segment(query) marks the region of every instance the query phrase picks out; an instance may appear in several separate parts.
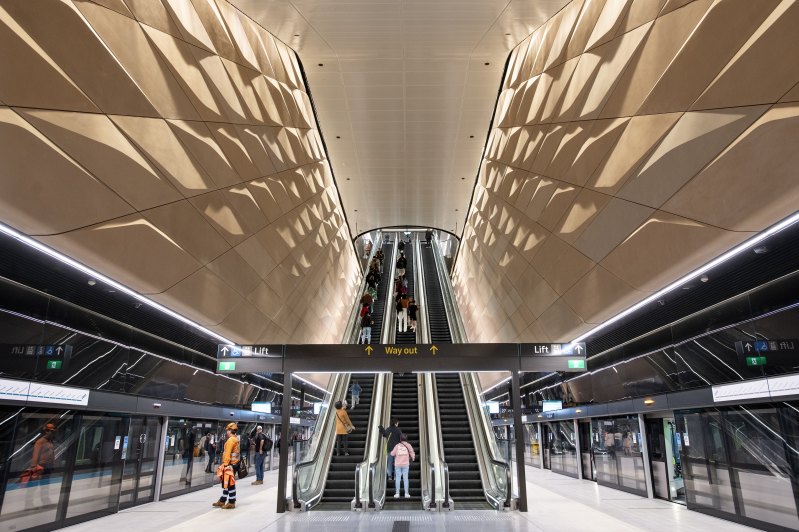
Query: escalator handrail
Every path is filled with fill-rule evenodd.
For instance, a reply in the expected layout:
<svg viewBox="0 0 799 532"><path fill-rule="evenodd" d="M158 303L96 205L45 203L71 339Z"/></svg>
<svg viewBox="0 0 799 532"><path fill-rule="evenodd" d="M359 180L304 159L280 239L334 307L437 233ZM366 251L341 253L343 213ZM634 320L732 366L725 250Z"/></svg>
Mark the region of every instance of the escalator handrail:
<svg viewBox="0 0 799 532"><path fill-rule="evenodd" d="M483 460L504 470L505 484L505 492L501 498L495 496L486 486L491 486L491 480L497 481L496 476L492 475L488 468L481 465L481 476L483 469L488 477L483 479L484 491L487 498L493 501L498 510L504 507L510 507L512 498L512 478L510 464L506 461L498 459L499 451L495 448L496 442L495 437L485 410L480 405L480 394L474 373L461 373L460 377L465 403L473 434L478 435L474 440L476 445L475 449L478 453L478 461ZM493 441L495 446L490 445Z"/></svg>
<svg viewBox="0 0 799 532"><path fill-rule="evenodd" d="M437 433L438 447L438 454L442 469L443 475L443 485L444 491L443 506L448 507L450 503L449 488L449 472L448 465L444 458L443 436L441 433L441 429L442 425L440 417L440 410L437 403L438 396L437 383L435 377L432 380L432 397L436 400L435 417L435 425L438 429Z"/></svg>
<svg viewBox="0 0 799 532"><path fill-rule="evenodd" d="M437 244L438 240L435 237L431 242L432 253L435 264L435 270L440 286L443 303L445 307L445 314L449 328L451 337L453 343L467 343L468 339L462 319L458 310L450 280L446 273L446 268L441 255L440 249Z"/></svg>
<svg viewBox="0 0 799 532"><path fill-rule="evenodd" d="M368 267L378 250L378 246L374 245L367 261L367 269L363 274L359 289L356 296L356 303L351 312L344 330L345 332L341 342L345 344L356 343L360 335L360 328L359 319L361 306L360 303L360 298L366 291L367 282L366 278L368 274ZM382 233L378 230L377 237L382 239Z"/></svg>
<svg viewBox="0 0 799 532"><path fill-rule="evenodd" d="M383 394L379 403L381 410L381 423L371 424L372 430L371 435L377 443L367 440L366 449L376 445L377 449L374 460L369 460L367 454L368 465L367 470L368 508L376 508L379 501L381 508L385 499L385 485L383 492L383 497L377 502L375 498L375 483L374 481L377 467L383 459L382 447L382 434L376 431L378 425L387 425L390 420L389 416L391 407L391 392L393 380L391 374L382 374L378 376L381 380ZM378 406L377 402L373 407L372 414L369 416L374 416L375 410ZM356 471L360 469L360 465L356 467Z"/></svg>
<svg viewBox="0 0 799 532"><path fill-rule="evenodd" d="M295 508L301 508L303 503L299 496L299 475L301 470L314 464L319 461L323 445L319 444L314 450L313 456L309 459L295 465L292 474L292 494L293 504ZM336 381L331 388L330 397L335 397L341 393L342 387L345 393L349 385L350 374L339 374L335 377ZM325 427L334 422L332 415L334 409L331 401L325 414L323 422L316 425L321 425L324 432L318 436L322 439L328 432ZM321 496L324 490L317 487L319 493L304 503L309 504ZM336 438L333 438L329 449L332 453L333 444ZM326 479L320 480L319 486L324 486ZM325 456L329 456L327 452Z"/></svg>

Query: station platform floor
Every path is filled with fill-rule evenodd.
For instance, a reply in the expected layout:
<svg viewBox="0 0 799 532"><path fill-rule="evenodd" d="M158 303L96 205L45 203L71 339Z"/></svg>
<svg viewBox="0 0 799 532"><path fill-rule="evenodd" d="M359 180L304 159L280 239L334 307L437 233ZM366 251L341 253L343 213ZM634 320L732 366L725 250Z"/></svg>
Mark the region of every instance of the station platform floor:
<svg viewBox="0 0 799 532"><path fill-rule="evenodd" d="M232 530L274 532L307 531L341 532L354 530L386 532L471 529L498 532L539 531L573 532L595 530L665 532L750 531L754 529L687 510L684 506L660 500L652 500L535 468L527 467L527 488L529 509L528 513L464 510L441 513L416 511L348 512L347 511L276 514L277 471L267 472L263 486L251 486L254 475L238 482L239 501L235 510L223 510L210 507L222 492L218 486L155 503L140 506L109 516L63 529L72 532L107 530L116 532L165 531Z"/></svg>

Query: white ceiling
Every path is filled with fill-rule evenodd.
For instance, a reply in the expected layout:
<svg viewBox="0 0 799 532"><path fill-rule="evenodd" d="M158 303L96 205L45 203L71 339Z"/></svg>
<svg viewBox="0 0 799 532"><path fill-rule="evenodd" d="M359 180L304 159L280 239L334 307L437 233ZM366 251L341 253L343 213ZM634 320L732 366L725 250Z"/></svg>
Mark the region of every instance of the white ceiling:
<svg viewBox="0 0 799 532"><path fill-rule="evenodd" d="M569 0L232 0L240 9L298 52L306 72L333 169L353 235L379 227L408 225L431 226L461 234L505 64L509 51L564 6Z"/></svg>

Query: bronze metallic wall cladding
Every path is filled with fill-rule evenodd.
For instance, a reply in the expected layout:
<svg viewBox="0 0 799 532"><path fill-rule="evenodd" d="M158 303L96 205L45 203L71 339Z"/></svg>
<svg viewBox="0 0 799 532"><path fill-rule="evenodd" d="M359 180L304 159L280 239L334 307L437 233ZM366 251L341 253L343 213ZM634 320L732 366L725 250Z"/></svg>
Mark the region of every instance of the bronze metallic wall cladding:
<svg viewBox="0 0 799 532"><path fill-rule="evenodd" d="M799 3L785 1L751 2L744 0L659 0L593 1L574 0L512 51L453 275L456 291L470 340L484 342L568 341L795 211L799 201L799 184L794 175L799 163L799 53L793 29L799 25Z"/></svg>
<svg viewBox="0 0 799 532"><path fill-rule="evenodd" d="M339 341L350 308L342 303L356 298L358 265L312 109L293 51L224 0L120 0L99 2L56 0L45 14L32 3L0 1L0 133L0 211L5 222L232 339L244 343Z"/></svg>

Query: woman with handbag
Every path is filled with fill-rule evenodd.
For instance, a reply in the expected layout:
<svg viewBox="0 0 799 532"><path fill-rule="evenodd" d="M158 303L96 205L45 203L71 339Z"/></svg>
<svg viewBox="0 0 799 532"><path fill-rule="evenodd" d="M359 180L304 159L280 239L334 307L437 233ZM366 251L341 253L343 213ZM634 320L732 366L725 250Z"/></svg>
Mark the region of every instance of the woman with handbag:
<svg viewBox="0 0 799 532"><path fill-rule="evenodd" d="M342 402L338 400L335 404L336 426L336 441L335 456L339 456L341 453L343 445L343 454L348 456L350 454L348 451L348 436L355 428L352 424L347 412L342 406Z"/></svg>
<svg viewBox="0 0 799 532"><path fill-rule="evenodd" d="M211 506L227 509L234 509L236 502L236 473L239 467L240 457L240 453L239 440L236 434L238 428L236 423L231 422L226 426L227 438L225 442L224 447L221 464L217 470L217 476L222 482L223 493L219 500Z"/></svg>

